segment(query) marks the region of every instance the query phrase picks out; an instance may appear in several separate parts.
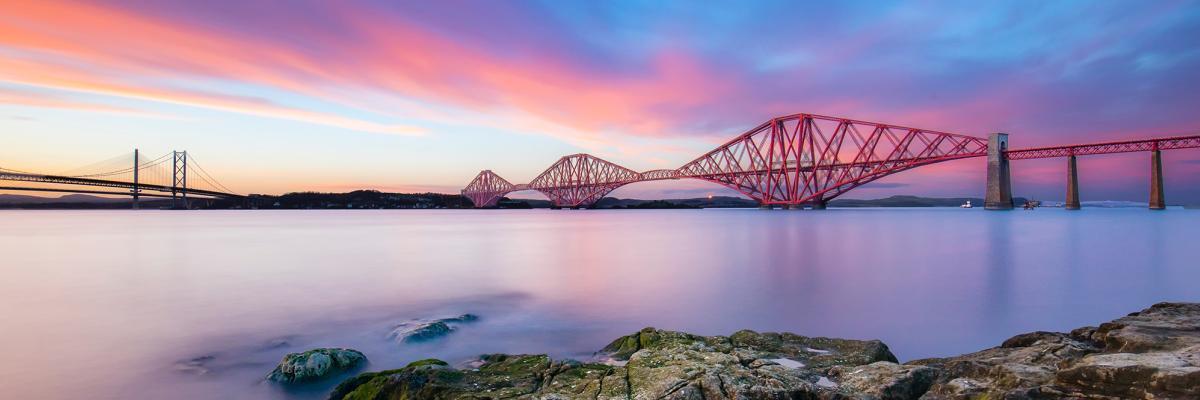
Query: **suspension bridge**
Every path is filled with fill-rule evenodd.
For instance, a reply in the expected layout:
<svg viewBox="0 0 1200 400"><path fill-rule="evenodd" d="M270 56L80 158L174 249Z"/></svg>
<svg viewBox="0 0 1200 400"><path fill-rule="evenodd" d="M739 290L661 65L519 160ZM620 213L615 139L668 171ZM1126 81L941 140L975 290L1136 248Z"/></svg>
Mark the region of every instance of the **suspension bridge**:
<svg viewBox="0 0 1200 400"><path fill-rule="evenodd" d="M140 197L170 198L175 208L190 208L189 199L244 199L248 197L236 193L221 183L209 173L187 151L171 151L155 158L144 158L136 149L131 152L90 164L53 174L31 172L0 166L0 181L22 182L16 185L0 186L0 190L54 192L131 196L133 208L138 208Z"/></svg>
<svg viewBox="0 0 1200 400"><path fill-rule="evenodd" d="M1200 147L1200 135L1022 149L1009 149L1007 133L993 133L987 138L812 114L796 114L772 119L738 136L676 169L663 169L639 172L588 154L575 154L562 157L528 183L514 184L490 170L481 171L461 192L479 208L494 207L503 196L516 191L534 190L544 194L557 208L582 208L591 206L616 188L636 182L691 178L717 183L757 201L763 207L824 209L828 201L855 188L887 176L930 164L976 157L988 157L985 209L1013 209L1009 161L1042 158L1067 158L1066 209L1080 209L1076 156L1148 151L1151 155L1150 209L1165 209L1162 178L1161 151Z"/></svg>

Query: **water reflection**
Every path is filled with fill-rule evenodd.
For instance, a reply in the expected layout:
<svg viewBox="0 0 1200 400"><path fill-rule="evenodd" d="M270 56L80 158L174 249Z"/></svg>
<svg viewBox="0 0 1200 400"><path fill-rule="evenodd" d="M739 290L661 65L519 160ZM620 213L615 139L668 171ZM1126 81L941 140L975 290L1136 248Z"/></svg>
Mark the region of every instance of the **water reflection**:
<svg viewBox="0 0 1200 400"><path fill-rule="evenodd" d="M585 357L614 338L648 325L718 335L746 328L828 336L884 339L902 359L955 354L991 346L1014 334L1034 330L1064 330L1108 320L1159 301L1200 301L1190 239L1200 234L1200 212L1149 213L1144 210L1022 211L999 213L954 209L902 210L831 210L820 212L740 210L519 211L123 212L0 212L7 229L0 231L0 275L0 352L11 357L0 369L0 391L16 398L322 398L336 380L286 391L261 379L285 353L325 346L358 348L368 356L371 370L399 367L417 358L438 357L455 363L485 352L548 353L564 357ZM399 344L385 337L397 321L470 312L483 317L443 339L419 344Z"/></svg>

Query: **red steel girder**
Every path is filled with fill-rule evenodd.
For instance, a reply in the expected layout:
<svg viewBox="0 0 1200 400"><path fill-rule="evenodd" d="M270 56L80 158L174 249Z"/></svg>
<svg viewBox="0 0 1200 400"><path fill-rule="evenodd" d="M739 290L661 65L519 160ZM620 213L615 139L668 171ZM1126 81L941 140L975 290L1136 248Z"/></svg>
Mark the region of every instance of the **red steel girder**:
<svg viewBox="0 0 1200 400"><path fill-rule="evenodd" d="M494 207L500 198L506 194L516 190L517 186L507 181L490 170L483 170L462 191L462 195L470 199L476 207Z"/></svg>
<svg viewBox="0 0 1200 400"><path fill-rule="evenodd" d="M643 180L642 175L635 171L587 154L575 154L562 157L529 183L529 187L546 195L558 207L585 207L593 204L605 195L615 189L626 184Z"/></svg>
<svg viewBox="0 0 1200 400"><path fill-rule="evenodd" d="M1200 134L1191 136L1183 136L1099 143L1035 148L1011 150L1006 152L1007 157L1013 160L1043 158L1064 157L1075 155L1088 155L1178 149L1200 147Z"/></svg>
<svg viewBox="0 0 1200 400"><path fill-rule="evenodd" d="M706 180L721 184L768 205L798 205L829 200L858 186L889 175L919 166L950 160L986 155L987 144L984 138L809 114L797 114L773 119L739 136L680 168L680 176Z"/></svg>
<svg viewBox="0 0 1200 400"><path fill-rule="evenodd" d="M693 178L714 182L731 188L766 205L798 205L824 202L874 180L913 168L946 161L987 155L987 140L983 138L922 129L811 114L795 114L772 119L742 134L677 169L663 169L638 172L587 154L575 154L561 158L527 185L514 185L485 170L462 192L478 206L493 206L500 196L513 191L531 189L545 193L557 207L582 207L591 205L616 188L634 182L669 179ZM1200 135L1011 150L1006 152L1009 159L1024 159L1200 147Z"/></svg>
<svg viewBox="0 0 1200 400"><path fill-rule="evenodd" d="M856 187L888 175L923 165L949 160L986 155L986 140L982 138L862 121L809 114L797 114L772 119L677 169L638 172L587 154L575 154L561 158L526 186L513 185L487 170L482 173L462 192L478 206L494 206L499 197L516 190L533 189L543 193L558 207L585 207L591 205L613 190L629 183L652 180L691 178L706 180L722 184L764 204L800 205L808 202L828 200Z"/></svg>

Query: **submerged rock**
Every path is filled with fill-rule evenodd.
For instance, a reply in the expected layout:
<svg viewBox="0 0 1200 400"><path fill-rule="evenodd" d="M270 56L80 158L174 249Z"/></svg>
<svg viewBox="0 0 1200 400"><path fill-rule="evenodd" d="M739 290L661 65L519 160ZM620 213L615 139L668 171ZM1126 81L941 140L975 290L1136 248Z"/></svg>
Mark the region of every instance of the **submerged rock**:
<svg viewBox="0 0 1200 400"><path fill-rule="evenodd" d="M352 349L332 348L319 348L300 353L293 353L286 355L274 370L267 376L268 380L287 383L314 381L336 373L352 369L366 361L366 357L360 352Z"/></svg>
<svg viewBox="0 0 1200 400"><path fill-rule="evenodd" d="M479 317L473 314L468 313L454 317L431 320L413 320L396 325L387 336L389 340L396 340L407 343L420 342L438 338L445 336L453 332L456 328L453 324L467 323L476 321Z"/></svg>
<svg viewBox="0 0 1200 400"><path fill-rule="evenodd" d="M791 334L741 331L729 336L703 336L648 328L617 339L602 349L593 362L554 360L545 355L485 355L465 369L456 369L439 360L422 360L394 370L362 374L341 383L330 399L703 399L1117 399L1200 399L1200 304L1163 303L1097 327L1080 328L1071 333L1035 332L1014 336L997 347L955 357L918 360L901 365L883 342L810 337Z"/></svg>

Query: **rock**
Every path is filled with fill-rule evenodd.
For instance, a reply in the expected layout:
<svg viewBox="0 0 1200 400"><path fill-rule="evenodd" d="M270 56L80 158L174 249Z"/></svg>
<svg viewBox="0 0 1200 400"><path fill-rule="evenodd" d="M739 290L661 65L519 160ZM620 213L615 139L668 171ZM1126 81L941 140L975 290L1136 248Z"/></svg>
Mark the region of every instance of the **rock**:
<svg viewBox="0 0 1200 400"><path fill-rule="evenodd" d="M352 349L332 348L319 348L300 353L287 354L273 371L267 376L268 380L287 383L305 382L319 380L330 375L355 368L364 362L366 358L362 353Z"/></svg>
<svg viewBox="0 0 1200 400"><path fill-rule="evenodd" d="M469 313L454 317L431 320L414 320L402 323L394 327L388 335L388 340L398 340L402 342L410 343L426 341L442 337L451 333L456 329L452 324L456 324L467 323L476 321L480 317Z"/></svg>
<svg viewBox="0 0 1200 400"><path fill-rule="evenodd" d="M216 355L205 355L203 356L195 357L188 360L179 362L175 364L176 370L197 375L204 375L210 373L211 371L209 364L216 359Z"/></svg>
<svg viewBox="0 0 1200 400"><path fill-rule="evenodd" d="M409 343L426 341L444 336L455 330L444 322L437 321L435 322L419 322L401 324L394 328L388 335L388 340L398 340Z"/></svg>
<svg viewBox="0 0 1200 400"><path fill-rule="evenodd" d="M847 398L850 394L825 375L831 367L853 367L879 361L895 361L894 357L881 342L805 337L796 335L742 331L729 337L715 336L710 337L647 328L633 334L616 339L597 354L612 363L553 360L544 355L489 355L481 357L478 369L464 370L454 369L439 361L436 366L411 364L402 369L364 374L344 382L331 395L332 399L410 398L433 399L478 398L562 399L710 399L807 398ZM897 366L896 370L921 371L910 375L923 376L926 367ZM887 382L898 388L908 381L898 378Z"/></svg>
<svg viewBox="0 0 1200 400"><path fill-rule="evenodd" d="M1200 398L1200 344L1174 352L1092 354L1056 374L1056 382L1065 393L1075 395L1107 396L1118 398Z"/></svg>
<svg viewBox="0 0 1200 400"><path fill-rule="evenodd" d="M618 338L603 348L591 362L551 359L544 355L488 355L469 363L468 369L455 369L438 360L423 360L395 370L363 374L343 382L330 397L336 399L417 398L423 399L494 398L535 399L913 399L1173 399L1200 398L1200 304L1163 303L1098 326L1079 328L1070 333L1034 332L1014 336L997 347L954 357L916 360L901 365L883 342L799 336L788 333L737 332L729 336L703 336L649 328Z"/></svg>
<svg viewBox="0 0 1200 400"><path fill-rule="evenodd" d="M1003 398L1008 399L1052 398L1200 398L1200 304L1162 303L1096 327L1077 328L1070 333L1036 332L1014 336L995 348L955 357L911 361L907 364L928 366L938 370L938 376L923 399Z"/></svg>
<svg viewBox="0 0 1200 400"><path fill-rule="evenodd" d="M1101 325L1089 336L1092 340L1103 345L1106 352L1142 352L1164 350L1176 350L1195 345L1200 344L1200 303L1158 303L1149 308Z"/></svg>
<svg viewBox="0 0 1200 400"><path fill-rule="evenodd" d="M835 366L831 373L839 383L842 389L872 398L887 400L914 399L918 398L926 392L937 375L937 371L932 368L918 365L903 365L887 361L879 361L868 365L848 368Z"/></svg>
<svg viewBox="0 0 1200 400"><path fill-rule="evenodd" d="M449 323L460 323L473 322L478 320L479 318L478 316L473 314L467 313L455 317L447 318L440 319L439 321Z"/></svg>

